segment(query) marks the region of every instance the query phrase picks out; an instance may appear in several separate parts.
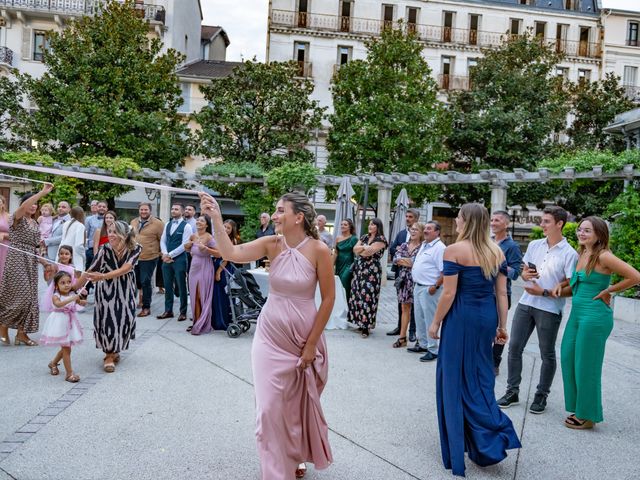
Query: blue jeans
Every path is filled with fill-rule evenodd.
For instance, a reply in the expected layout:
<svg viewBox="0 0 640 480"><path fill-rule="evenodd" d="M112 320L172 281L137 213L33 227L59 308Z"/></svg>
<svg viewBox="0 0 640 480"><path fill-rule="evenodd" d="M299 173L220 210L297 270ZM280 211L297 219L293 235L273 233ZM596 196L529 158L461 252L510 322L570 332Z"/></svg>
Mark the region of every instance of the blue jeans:
<svg viewBox="0 0 640 480"><path fill-rule="evenodd" d="M142 291L142 309L150 309L150 305L152 297L152 280L157 263L157 259L150 260L138 261L136 267L136 275Z"/></svg>
<svg viewBox="0 0 640 480"><path fill-rule="evenodd" d="M187 304L188 296L186 283L187 263L186 253L183 253L174 259L173 263L163 263L162 267L164 288L165 288L165 312L173 313L174 289L174 279L177 285L177 288L180 299L180 315L186 315L187 311Z"/></svg>
<svg viewBox="0 0 640 480"><path fill-rule="evenodd" d="M419 345L434 354L438 354L438 341L428 336L428 329L434 317L437 306L442 290L438 289L434 295L430 295L428 290L431 286L424 286L416 284L414 288L414 306L416 329L416 334Z"/></svg>

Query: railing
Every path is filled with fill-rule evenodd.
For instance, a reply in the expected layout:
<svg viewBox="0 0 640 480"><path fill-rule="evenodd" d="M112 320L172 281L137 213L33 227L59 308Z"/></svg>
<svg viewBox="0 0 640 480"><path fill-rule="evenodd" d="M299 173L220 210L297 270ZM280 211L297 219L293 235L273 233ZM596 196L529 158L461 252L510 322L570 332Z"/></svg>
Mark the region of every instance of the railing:
<svg viewBox="0 0 640 480"><path fill-rule="evenodd" d="M98 13L101 8L106 4L106 0L0 0L0 8L7 8L43 12L82 15L92 15ZM164 23L165 19L165 12L164 7L156 5L146 4L141 4L134 7L144 10L144 19L149 20L158 21Z"/></svg>
<svg viewBox="0 0 640 480"><path fill-rule="evenodd" d="M12 65L13 57L13 51L9 48L1 45L0 50L0 64L4 64L10 66Z"/></svg>
<svg viewBox="0 0 640 480"><path fill-rule="evenodd" d="M637 103L640 103L640 86L636 86L624 85L622 86L625 92L625 95L628 99Z"/></svg>
<svg viewBox="0 0 640 480"><path fill-rule="evenodd" d="M385 28L402 28L416 35L419 40L427 42L472 45L484 48L490 48L500 46L508 36L506 33L491 32L474 29L461 29L443 26L408 23L391 22L382 20L368 19L282 10L273 10L271 21L272 26L280 26L325 31L340 32L372 36L379 35ZM592 58L598 58L602 55L599 44L589 42L546 39L546 43L557 51L569 56L576 56Z"/></svg>
<svg viewBox="0 0 640 480"><path fill-rule="evenodd" d="M296 63L298 64L298 68L297 77L301 77L305 78L312 77L312 63L309 62L299 61Z"/></svg>
<svg viewBox="0 0 640 480"><path fill-rule="evenodd" d="M437 79L438 87L442 90L446 91L463 90L468 90L470 87L470 78L463 76L458 76L446 74L440 74Z"/></svg>

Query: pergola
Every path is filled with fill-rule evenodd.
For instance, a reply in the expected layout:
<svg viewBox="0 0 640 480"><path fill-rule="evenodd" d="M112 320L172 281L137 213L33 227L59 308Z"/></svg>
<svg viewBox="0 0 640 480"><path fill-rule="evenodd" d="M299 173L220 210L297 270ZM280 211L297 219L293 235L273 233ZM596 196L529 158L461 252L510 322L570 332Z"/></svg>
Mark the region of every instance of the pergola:
<svg viewBox="0 0 640 480"><path fill-rule="evenodd" d="M622 179L628 182L640 176L640 170L630 164L624 166L622 170L615 172L605 172L601 166L594 166L591 171L577 172L570 166L559 172L553 172L543 167L535 171L516 169L510 172L495 169L481 170L477 173L462 173L454 171L418 173L381 173L338 176L319 174L317 178L319 186L338 186L343 178L348 177L353 185L368 185L377 189L378 216L384 224L389 224L393 189L395 186L420 185L489 184L491 189L491 211L506 209L508 187L510 183L542 183L553 180L573 181L579 179L590 179L596 181L602 181L612 179ZM163 169L158 171L144 168L136 172L130 171L126 174L128 178L167 186L171 186L178 182L183 182L195 189L205 181L215 181L219 182L265 184L265 178L261 177L240 176L202 175L198 173L191 173L180 169L173 172ZM114 176L109 170L92 167L82 167L74 165L57 164L53 167L60 171L91 173L109 177ZM161 190L159 217L168 220L171 204L171 191Z"/></svg>

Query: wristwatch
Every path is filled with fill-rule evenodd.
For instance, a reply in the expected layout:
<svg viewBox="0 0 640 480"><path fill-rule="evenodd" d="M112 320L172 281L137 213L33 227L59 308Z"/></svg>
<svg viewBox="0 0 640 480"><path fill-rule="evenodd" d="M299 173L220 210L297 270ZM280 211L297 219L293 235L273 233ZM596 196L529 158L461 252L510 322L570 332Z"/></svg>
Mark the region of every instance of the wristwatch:
<svg viewBox="0 0 640 480"><path fill-rule="evenodd" d="M549 291L548 289L544 289L542 293L543 298L544 297L548 297L549 295Z"/></svg>

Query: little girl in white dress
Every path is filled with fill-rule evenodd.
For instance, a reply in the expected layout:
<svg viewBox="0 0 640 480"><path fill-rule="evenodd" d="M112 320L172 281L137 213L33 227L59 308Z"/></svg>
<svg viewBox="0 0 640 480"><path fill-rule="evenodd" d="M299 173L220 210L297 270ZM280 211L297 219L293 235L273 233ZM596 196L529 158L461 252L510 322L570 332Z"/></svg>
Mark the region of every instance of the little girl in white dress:
<svg viewBox="0 0 640 480"><path fill-rule="evenodd" d="M76 313L77 305L86 305L86 300L72 291L73 279L67 271L60 271L54 276L53 283L54 288L50 296L45 296L42 303L41 310L50 312L45 322L40 339L41 345L60 346L59 350L54 358L48 365L51 375L59 375L58 364L62 358L66 373L65 380L72 383L78 382L81 378L74 374L71 365L71 347L82 342L83 336L83 330Z"/></svg>

